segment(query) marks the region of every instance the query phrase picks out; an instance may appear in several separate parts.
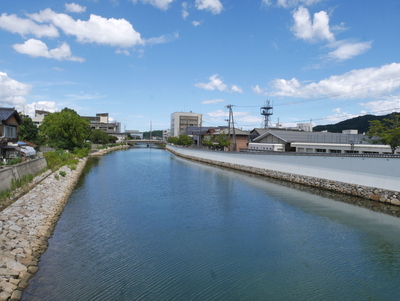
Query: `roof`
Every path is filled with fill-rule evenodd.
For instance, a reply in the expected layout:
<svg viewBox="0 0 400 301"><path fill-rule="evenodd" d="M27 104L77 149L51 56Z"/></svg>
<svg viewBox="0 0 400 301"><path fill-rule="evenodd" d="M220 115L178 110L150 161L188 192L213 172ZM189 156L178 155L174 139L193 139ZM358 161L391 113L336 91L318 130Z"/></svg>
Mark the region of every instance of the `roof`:
<svg viewBox="0 0 400 301"><path fill-rule="evenodd" d="M259 136L252 141L259 142L266 137L270 135L274 136L286 143L298 142L321 143L346 143L344 144L355 143L353 144L363 143L368 144L365 135L359 134L350 134L334 133L312 132L299 131L287 130L280 130L277 129L273 130L269 130L263 134Z"/></svg>
<svg viewBox="0 0 400 301"><path fill-rule="evenodd" d="M14 115L17 120L18 124L23 123L22 119L18 113L15 109L16 108L0 108L0 121L4 122L5 121L6 121L11 117Z"/></svg>

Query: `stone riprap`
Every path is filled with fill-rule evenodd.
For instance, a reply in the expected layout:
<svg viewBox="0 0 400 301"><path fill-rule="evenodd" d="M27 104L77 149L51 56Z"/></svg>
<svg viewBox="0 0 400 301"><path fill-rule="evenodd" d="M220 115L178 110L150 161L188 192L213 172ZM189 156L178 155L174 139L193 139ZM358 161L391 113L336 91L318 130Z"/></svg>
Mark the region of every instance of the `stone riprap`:
<svg viewBox="0 0 400 301"><path fill-rule="evenodd" d="M119 146L106 148L104 149L97 150L91 153L90 156L101 156L106 154L114 150L121 149L125 149L131 147L128 145L121 145Z"/></svg>
<svg viewBox="0 0 400 301"><path fill-rule="evenodd" d="M286 172L278 171L271 169L261 168L240 164L236 164L229 162L225 162L221 160L214 160L203 158L197 154L196 156L192 156L179 151L179 148L173 147L167 147L168 150L178 156L188 159L196 161L242 171L278 179L285 180L290 182L297 183L329 190L381 202L393 205L400 206L400 192L391 190L354 184L309 176Z"/></svg>
<svg viewBox="0 0 400 301"><path fill-rule="evenodd" d="M22 294L22 290L28 286L28 280L38 271L38 261L41 254L47 249L47 240L51 235L60 215L75 184L79 177L87 159L81 159L77 166L76 170L71 170L68 166L64 166L57 171L51 174L47 173L47 177L43 179L32 189L0 213L0 301L5 300L20 300ZM60 171L66 172L65 176L60 175Z"/></svg>

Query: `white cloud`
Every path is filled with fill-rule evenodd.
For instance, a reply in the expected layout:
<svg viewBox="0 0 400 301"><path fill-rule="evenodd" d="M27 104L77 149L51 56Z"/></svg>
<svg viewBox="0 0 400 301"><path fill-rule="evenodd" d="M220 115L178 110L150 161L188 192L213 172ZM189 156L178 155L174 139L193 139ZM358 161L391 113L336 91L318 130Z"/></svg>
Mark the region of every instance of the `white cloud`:
<svg viewBox="0 0 400 301"><path fill-rule="evenodd" d="M67 4L66 2L65 7L66 11L76 13L82 13L86 11L86 7L84 7L80 5L73 3Z"/></svg>
<svg viewBox="0 0 400 301"><path fill-rule="evenodd" d="M350 71L341 75L336 75L312 84L302 85L300 81L294 78L290 80L276 79L270 83L274 90L266 94L273 96L296 97L306 98L315 97L333 97L337 99L353 99L369 97L373 97L387 93L392 92L400 87L400 63L392 63L381 67L360 69Z"/></svg>
<svg viewBox="0 0 400 301"><path fill-rule="evenodd" d="M232 85L231 88L231 92L242 93L243 93L242 89L238 86L236 85Z"/></svg>
<svg viewBox="0 0 400 301"><path fill-rule="evenodd" d="M11 78L5 72L0 72L0 106L12 106L21 105L25 104L26 100L23 96L28 95L32 87L31 85L21 83Z"/></svg>
<svg viewBox="0 0 400 301"><path fill-rule="evenodd" d="M223 10L223 6L219 0L196 0L195 3L196 8L199 10L206 10L210 11L214 14L218 14Z"/></svg>
<svg viewBox="0 0 400 301"><path fill-rule="evenodd" d="M228 86L225 84L223 82L218 76L220 75L216 74L215 74L209 77L210 82L206 83L196 83L195 86L202 89L209 90L217 90L225 92L229 92L234 93L232 92L242 93L242 89L236 85L231 85L231 89L228 89Z"/></svg>
<svg viewBox="0 0 400 301"><path fill-rule="evenodd" d="M195 84L196 87L201 88L207 90L212 90L227 91L227 85L223 83L223 81L222 80L218 78L218 74L214 74L209 78L210 82L208 83L199 83Z"/></svg>
<svg viewBox="0 0 400 301"><path fill-rule="evenodd" d="M277 0L277 6L280 6L284 8L288 8L295 7L299 5L303 5L308 6L312 5L321 1L322 0ZM268 0L263 0L263 2L271 2Z"/></svg>
<svg viewBox="0 0 400 301"><path fill-rule="evenodd" d="M255 94L259 94L259 95L264 93L264 92L257 84L254 88L253 86L252 89Z"/></svg>
<svg viewBox="0 0 400 301"><path fill-rule="evenodd" d="M122 49L118 49L114 52L117 54L123 54L127 56L131 55L130 54L130 53L129 51L125 49L121 50Z"/></svg>
<svg viewBox="0 0 400 301"><path fill-rule="evenodd" d="M112 18L108 19L97 15L91 14L88 21L76 20L65 14L57 13L48 8L37 14L31 14L27 16L39 23L50 22L55 26L61 29L66 34L76 36L78 42L85 43L94 43L113 46L128 47L145 44L140 35L126 19L116 19Z"/></svg>
<svg viewBox="0 0 400 301"><path fill-rule="evenodd" d="M163 10L167 10L169 7L170 3L171 3L175 0L141 0L141 2L145 4L149 4L155 7ZM137 3L137 0L132 0L133 3Z"/></svg>
<svg viewBox="0 0 400 301"><path fill-rule="evenodd" d="M167 43L179 38L179 33L177 32L172 34L163 35L159 37L147 39L145 40L145 44L148 45L160 44Z"/></svg>
<svg viewBox="0 0 400 301"><path fill-rule="evenodd" d="M187 2L183 2L182 5L182 18L185 19L189 16L189 14L187 10L188 5Z"/></svg>
<svg viewBox="0 0 400 301"><path fill-rule="evenodd" d="M334 41L335 39L333 34L330 30L329 23L329 18L328 14L324 10L314 14L314 19L312 20L309 12L305 7L300 6L297 10L293 11L294 24L291 29L296 37L307 41L314 42L319 40L323 40Z"/></svg>
<svg viewBox="0 0 400 301"><path fill-rule="evenodd" d="M391 113L394 111L400 111L400 98L398 96L387 99L378 100L374 101L370 101L365 103L358 103L363 107L369 112L382 114L386 114Z"/></svg>
<svg viewBox="0 0 400 301"><path fill-rule="evenodd" d="M351 42L341 41L337 49L333 51L328 54L328 57L335 60L342 61L352 58L365 52L371 48L372 41L355 43Z"/></svg>
<svg viewBox="0 0 400 301"><path fill-rule="evenodd" d="M201 22L197 21L192 21L192 25L196 27L197 26L201 25Z"/></svg>
<svg viewBox="0 0 400 301"><path fill-rule="evenodd" d="M50 112L54 112L58 111L56 103L53 101L38 101L40 102L35 102L28 104L18 106L17 109L20 111L24 111L24 114L31 116L35 116L35 110L42 110Z"/></svg>
<svg viewBox="0 0 400 301"><path fill-rule="evenodd" d="M221 102L225 102L225 100L221 99L214 99L210 100L206 100L200 103L203 104L216 104Z"/></svg>
<svg viewBox="0 0 400 301"><path fill-rule="evenodd" d="M64 60L83 62L84 60L83 58L74 56L72 54L69 46L66 42L62 43L59 47L49 50L46 44L39 40L34 39L30 39L23 44L16 44L12 46L17 52L28 55L32 57L42 57L54 59L61 61Z"/></svg>
<svg viewBox="0 0 400 301"><path fill-rule="evenodd" d="M8 16L5 12L0 17L0 28L10 32L19 34L23 36L28 35L33 35L40 38L43 37L58 37L59 33L57 29L52 25L40 25L36 23L29 19L24 19L20 18L13 14Z"/></svg>

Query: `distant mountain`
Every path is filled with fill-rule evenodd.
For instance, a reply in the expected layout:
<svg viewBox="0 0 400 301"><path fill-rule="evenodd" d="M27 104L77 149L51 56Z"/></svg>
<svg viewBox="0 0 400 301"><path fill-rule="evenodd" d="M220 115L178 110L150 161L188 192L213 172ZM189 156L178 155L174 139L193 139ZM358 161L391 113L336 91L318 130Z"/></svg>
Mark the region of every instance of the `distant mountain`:
<svg viewBox="0 0 400 301"><path fill-rule="evenodd" d="M375 120L390 119L393 117L393 114L399 114L395 112L383 116L367 115L361 116L346 120L340 122L335 124L321 125L315 126L313 129L314 132L326 131L334 133L340 133L343 131L341 130L357 129L359 134L366 133L368 130L370 125L369 121Z"/></svg>

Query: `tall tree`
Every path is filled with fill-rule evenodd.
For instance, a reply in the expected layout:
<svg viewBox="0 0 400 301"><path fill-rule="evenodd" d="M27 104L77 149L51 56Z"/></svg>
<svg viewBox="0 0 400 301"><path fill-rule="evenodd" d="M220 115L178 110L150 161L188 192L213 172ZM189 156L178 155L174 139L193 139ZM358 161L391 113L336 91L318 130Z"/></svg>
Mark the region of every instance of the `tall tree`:
<svg viewBox="0 0 400 301"><path fill-rule="evenodd" d="M372 139L373 142L378 143L382 143L386 145L389 145L394 155L396 148L400 146L400 128L399 115L394 115L392 119L383 119L382 121L376 120L370 122L370 127L368 132L368 136Z"/></svg>
<svg viewBox="0 0 400 301"><path fill-rule="evenodd" d="M62 111L50 114L44 118L43 122L39 129L40 131L40 135L45 138L45 139L50 146L62 149L74 150L76 148L81 148L89 137L90 131L90 124L89 120L82 118L73 110L65 107Z"/></svg>
<svg viewBox="0 0 400 301"><path fill-rule="evenodd" d="M94 129L96 130L92 130L90 136L89 141L90 139L92 143L99 144L105 144L109 143L110 139L110 138L103 130L99 129Z"/></svg>
<svg viewBox="0 0 400 301"><path fill-rule="evenodd" d="M38 133L39 131L37 126L33 123L32 119L28 115L24 115L20 113L20 115L24 123L20 125L19 128L18 136L19 140L30 142L36 144L38 144Z"/></svg>

